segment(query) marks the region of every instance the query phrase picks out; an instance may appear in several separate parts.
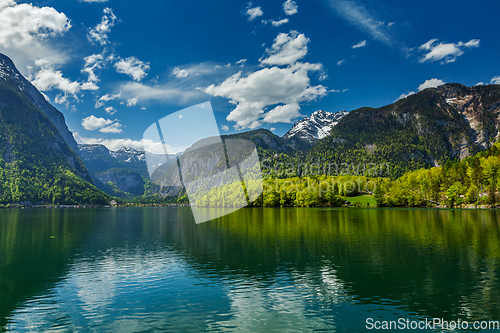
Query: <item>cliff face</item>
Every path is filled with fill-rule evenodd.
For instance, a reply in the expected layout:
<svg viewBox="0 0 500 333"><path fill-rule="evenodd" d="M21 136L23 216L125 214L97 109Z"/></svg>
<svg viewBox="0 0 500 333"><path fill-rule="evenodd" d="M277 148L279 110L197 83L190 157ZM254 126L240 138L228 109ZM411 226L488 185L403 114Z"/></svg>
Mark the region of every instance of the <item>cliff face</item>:
<svg viewBox="0 0 500 333"><path fill-rule="evenodd" d="M64 115L51 105L39 91L29 82L19 72L10 58L0 53L0 82L2 81L15 87L28 99L46 115L57 129L67 145L77 153L79 152L77 143L66 125Z"/></svg>
<svg viewBox="0 0 500 333"><path fill-rule="evenodd" d="M448 84L436 88L436 91L444 97L446 102L458 110L464 117L467 121L470 127L470 133L472 141L483 150L491 146L492 142L497 141L500 137L500 86L496 85L490 86L484 86L468 87L457 84ZM462 159L470 155L467 151L468 146L464 142L462 148L455 153Z"/></svg>

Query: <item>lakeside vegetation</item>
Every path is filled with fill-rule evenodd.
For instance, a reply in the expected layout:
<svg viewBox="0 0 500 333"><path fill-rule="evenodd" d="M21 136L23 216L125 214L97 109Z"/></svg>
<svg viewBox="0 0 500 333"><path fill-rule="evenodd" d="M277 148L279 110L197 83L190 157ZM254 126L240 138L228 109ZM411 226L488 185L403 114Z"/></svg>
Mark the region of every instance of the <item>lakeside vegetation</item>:
<svg viewBox="0 0 500 333"><path fill-rule="evenodd" d="M499 200L498 190L500 186L500 142L498 142L487 150L462 160L448 161L441 167L411 171L396 179L376 177L369 177L362 175L345 175L337 176L315 175L304 177L278 178L272 176L263 180L263 193L249 206L254 207L338 207L342 206L419 207L495 207ZM242 206L241 199L237 194L240 183L233 183L222 187L214 188L197 201L197 207L235 207ZM246 187L247 192L255 191L256 182L249 182Z"/></svg>

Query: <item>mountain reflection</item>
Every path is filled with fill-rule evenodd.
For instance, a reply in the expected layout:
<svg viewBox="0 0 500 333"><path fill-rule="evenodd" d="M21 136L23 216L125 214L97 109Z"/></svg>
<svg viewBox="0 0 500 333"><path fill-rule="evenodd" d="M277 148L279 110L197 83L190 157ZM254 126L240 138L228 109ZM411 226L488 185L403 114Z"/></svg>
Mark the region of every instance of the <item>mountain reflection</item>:
<svg viewBox="0 0 500 333"><path fill-rule="evenodd" d="M0 211L0 324L10 330L29 327L33 330L47 330L52 327L62 327L77 330L90 327L99 330L123 328L150 329L212 330L277 331L284 327L299 331L322 329L342 331L346 316L360 326L373 306L384 314L384 310L423 317L441 317L446 319L481 320L498 318L500 314L500 229L497 211L460 210L326 209L244 209L210 222L196 226L188 208L172 208Z"/></svg>

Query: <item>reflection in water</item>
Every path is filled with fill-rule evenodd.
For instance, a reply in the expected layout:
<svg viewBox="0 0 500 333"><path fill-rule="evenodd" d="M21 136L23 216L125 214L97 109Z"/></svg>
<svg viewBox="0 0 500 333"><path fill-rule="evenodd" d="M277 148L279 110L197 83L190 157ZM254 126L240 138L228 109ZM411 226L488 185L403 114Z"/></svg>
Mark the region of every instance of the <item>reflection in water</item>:
<svg viewBox="0 0 500 333"><path fill-rule="evenodd" d="M191 331L301 331L324 330L343 332L363 330L366 317L383 319L438 317L448 320L491 320L500 318L500 228L497 211L451 210L340 209L244 209L204 224L196 225L188 208L147 208L143 209L31 210L0 210L0 324L10 331L49 331L58 329L132 332L159 329Z"/></svg>

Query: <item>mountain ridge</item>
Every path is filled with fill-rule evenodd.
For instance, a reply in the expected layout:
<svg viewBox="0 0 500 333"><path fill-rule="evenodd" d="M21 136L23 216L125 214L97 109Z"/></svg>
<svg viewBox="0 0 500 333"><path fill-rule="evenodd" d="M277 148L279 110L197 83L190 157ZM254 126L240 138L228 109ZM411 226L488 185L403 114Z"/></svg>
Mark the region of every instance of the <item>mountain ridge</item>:
<svg viewBox="0 0 500 333"><path fill-rule="evenodd" d="M295 123L291 129L282 138L289 138L296 137L308 141L309 143L313 143L329 135L332 129L348 112L344 110L335 112L329 112L322 110L317 110L308 116Z"/></svg>
<svg viewBox="0 0 500 333"><path fill-rule="evenodd" d="M38 106L43 113L47 116L58 130L61 135L70 148L71 148L77 153L79 153L78 146L72 134L67 127L65 120L64 115L48 102L42 94L19 72L11 59L0 52L0 79L5 81L9 80L21 90L22 90L28 93L24 95L35 105Z"/></svg>
<svg viewBox="0 0 500 333"><path fill-rule="evenodd" d="M34 87L24 83L27 81L2 58L0 71L1 75L0 80L0 203L16 203L25 201L33 203L74 204L84 203L93 204L107 204L108 197L94 186L90 175L77 151L69 146L59 130L47 114L34 99L37 95ZM52 113L58 119L64 121L61 113L52 107L58 113Z"/></svg>

